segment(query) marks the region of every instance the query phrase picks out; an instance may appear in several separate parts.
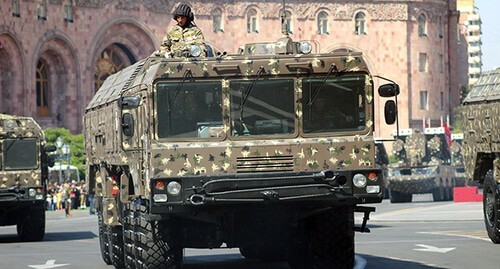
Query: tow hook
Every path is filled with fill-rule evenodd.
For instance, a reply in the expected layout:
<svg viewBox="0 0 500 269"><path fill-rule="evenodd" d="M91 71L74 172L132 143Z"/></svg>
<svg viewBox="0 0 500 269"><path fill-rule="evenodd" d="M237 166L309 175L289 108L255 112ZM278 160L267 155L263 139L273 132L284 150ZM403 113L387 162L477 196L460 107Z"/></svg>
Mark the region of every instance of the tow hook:
<svg viewBox="0 0 500 269"><path fill-rule="evenodd" d="M189 201L194 205L201 205L205 203L205 196L198 194L194 194L190 196Z"/></svg>
<svg viewBox="0 0 500 269"><path fill-rule="evenodd" d="M354 229L355 231L363 233L370 233L370 229L366 227L368 220L370 219L369 216L371 212L375 212L375 207L368 207L360 206L356 206L354 210L356 212L360 212L364 213L363 221L361 225L362 226L355 226Z"/></svg>

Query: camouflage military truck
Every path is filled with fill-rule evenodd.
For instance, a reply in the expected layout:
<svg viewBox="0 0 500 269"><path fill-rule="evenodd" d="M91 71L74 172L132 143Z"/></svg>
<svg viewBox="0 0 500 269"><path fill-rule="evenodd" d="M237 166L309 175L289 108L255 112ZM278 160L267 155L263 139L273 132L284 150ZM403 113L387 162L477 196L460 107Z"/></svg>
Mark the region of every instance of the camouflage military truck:
<svg viewBox="0 0 500 269"><path fill-rule="evenodd" d="M463 153L466 177L483 185L483 204L486 229L492 242L500 244L500 129L500 68L483 73L479 79L465 99L461 108L463 117L464 140L463 141Z"/></svg>
<svg viewBox="0 0 500 269"><path fill-rule="evenodd" d="M46 146L45 138L42 129L32 118L0 114L0 226L17 225L18 238L23 241L39 241L43 239L45 231L45 214L46 186L48 175L48 165L52 163L46 152L55 151L54 145Z"/></svg>
<svg viewBox="0 0 500 269"><path fill-rule="evenodd" d="M361 53L310 54L311 46L285 37L276 42L247 44L240 54L230 55L223 53L209 58L197 57L173 58L149 57L109 77L86 108L84 119L85 146L87 155L88 185L95 194L102 256L105 262L116 267L141 268L181 268L183 248L239 248L243 257L267 261L288 260L292 268L352 268L354 261L354 230L366 232L368 216L376 208L360 206L365 203L379 203L382 198L381 170L375 166L374 125L374 82ZM381 85L378 93L383 97L393 97L400 91L396 83ZM394 123L396 103L390 98L386 103L387 123ZM354 224L354 212L364 212L364 222L357 228ZM197 48L192 48L193 55L199 55Z"/></svg>
<svg viewBox="0 0 500 269"><path fill-rule="evenodd" d="M387 180L391 203L408 202L412 202L412 194L432 193L434 201L453 200L453 187L462 185L458 185L461 181L456 181L455 174L455 168L450 164L451 158L451 153L445 135L444 127L438 127L436 128L426 128L424 134L416 129L404 129L400 130L399 138L393 144L393 152L399 163L389 165Z"/></svg>
<svg viewBox="0 0 500 269"><path fill-rule="evenodd" d="M389 197L389 192L387 188L387 182L386 184L387 174L387 168L390 162L388 154L385 146L382 140L377 140L376 138L375 143L375 162L382 170L384 181L383 199L388 199Z"/></svg>
<svg viewBox="0 0 500 269"><path fill-rule="evenodd" d="M464 137L463 133L458 133L454 134L451 134L451 138L452 142L450 146L451 156L451 165L454 167L455 175L454 177L456 185L459 186L471 185L471 181L468 181L465 176L465 168L463 162L463 155L462 151L463 147L463 139Z"/></svg>

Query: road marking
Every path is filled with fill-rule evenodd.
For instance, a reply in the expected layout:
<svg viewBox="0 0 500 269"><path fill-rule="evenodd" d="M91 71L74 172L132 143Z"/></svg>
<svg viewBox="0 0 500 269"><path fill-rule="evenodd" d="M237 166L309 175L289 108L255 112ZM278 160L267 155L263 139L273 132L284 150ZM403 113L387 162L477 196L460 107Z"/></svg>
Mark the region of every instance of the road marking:
<svg viewBox="0 0 500 269"><path fill-rule="evenodd" d="M472 231L458 230L454 231L446 231L426 232L417 232L421 234L442 235L470 238L475 239L486 241L490 242L490 239L487 234L488 233L484 230L480 231Z"/></svg>
<svg viewBox="0 0 500 269"><path fill-rule="evenodd" d="M456 249L455 247L451 248L440 248L432 246L421 244L416 244L415 246L421 247L421 249L412 249L418 251L431 252L442 253L446 253L455 249Z"/></svg>
<svg viewBox="0 0 500 269"><path fill-rule="evenodd" d="M353 269L362 269L366 268L367 262L367 260L362 257L358 255L355 255L355 265Z"/></svg>
<svg viewBox="0 0 500 269"><path fill-rule="evenodd" d="M55 264L55 260L47 260L46 264L40 265L28 265L29 267L37 269L48 269L60 267L69 265L71 264Z"/></svg>

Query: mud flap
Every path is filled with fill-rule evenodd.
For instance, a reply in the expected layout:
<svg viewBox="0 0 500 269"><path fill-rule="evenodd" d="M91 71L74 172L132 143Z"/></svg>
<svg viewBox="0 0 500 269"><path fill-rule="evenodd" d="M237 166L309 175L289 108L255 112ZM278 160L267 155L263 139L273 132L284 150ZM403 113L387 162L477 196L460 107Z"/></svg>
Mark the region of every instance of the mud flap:
<svg viewBox="0 0 500 269"><path fill-rule="evenodd" d="M370 219L369 216L371 212L375 212L376 211L375 207L370 207L356 206L354 211L364 213L363 221L361 225L362 226L355 226L354 229L357 232L366 233L370 233L370 229L366 227L368 220Z"/></svg>
<svg viewBox="0 0 500 269"><path fill-rule="evenodd" d="M113 226L122 225L119 221L118 209L115 198L103 198L103 212L104 224L106 225Z"/></svg>

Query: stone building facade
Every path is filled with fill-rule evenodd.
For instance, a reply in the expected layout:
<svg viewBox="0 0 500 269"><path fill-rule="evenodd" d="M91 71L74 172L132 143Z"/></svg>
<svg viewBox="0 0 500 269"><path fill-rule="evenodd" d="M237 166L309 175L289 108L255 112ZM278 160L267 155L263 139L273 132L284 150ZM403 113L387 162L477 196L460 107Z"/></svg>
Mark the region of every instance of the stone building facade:
<svg viewBox="0 0 500 269"><path fill-rule="evenodd" d="M167 0L0 0L0 112L32 116L44 127L66 127L75 133L81 131L83 114L96 89L108 75L149 55L157 49L164 34L174 23L171 13L180 2ZM402 87L399 99L400 128L421 127L422 118L430 118L436 125L440 118L450 114L459 101L459 73L457 69L457 28L458 16L455 0L380 0L326 1L286 0L286 17L291 37L296 40L310 40L314 45L314 52L326 52L338 50L362 51L373 73L395 80ZM195 21L204 33L206 42L217 50L234 53L245 43L276 40L280 37L282 0L261 0L245 1L224 0L218 1L200 0L182 2L191 6L195 14ZM388 137L394 127L385 125L383 118L383 101L376 99L377 135Z"/></svg>

